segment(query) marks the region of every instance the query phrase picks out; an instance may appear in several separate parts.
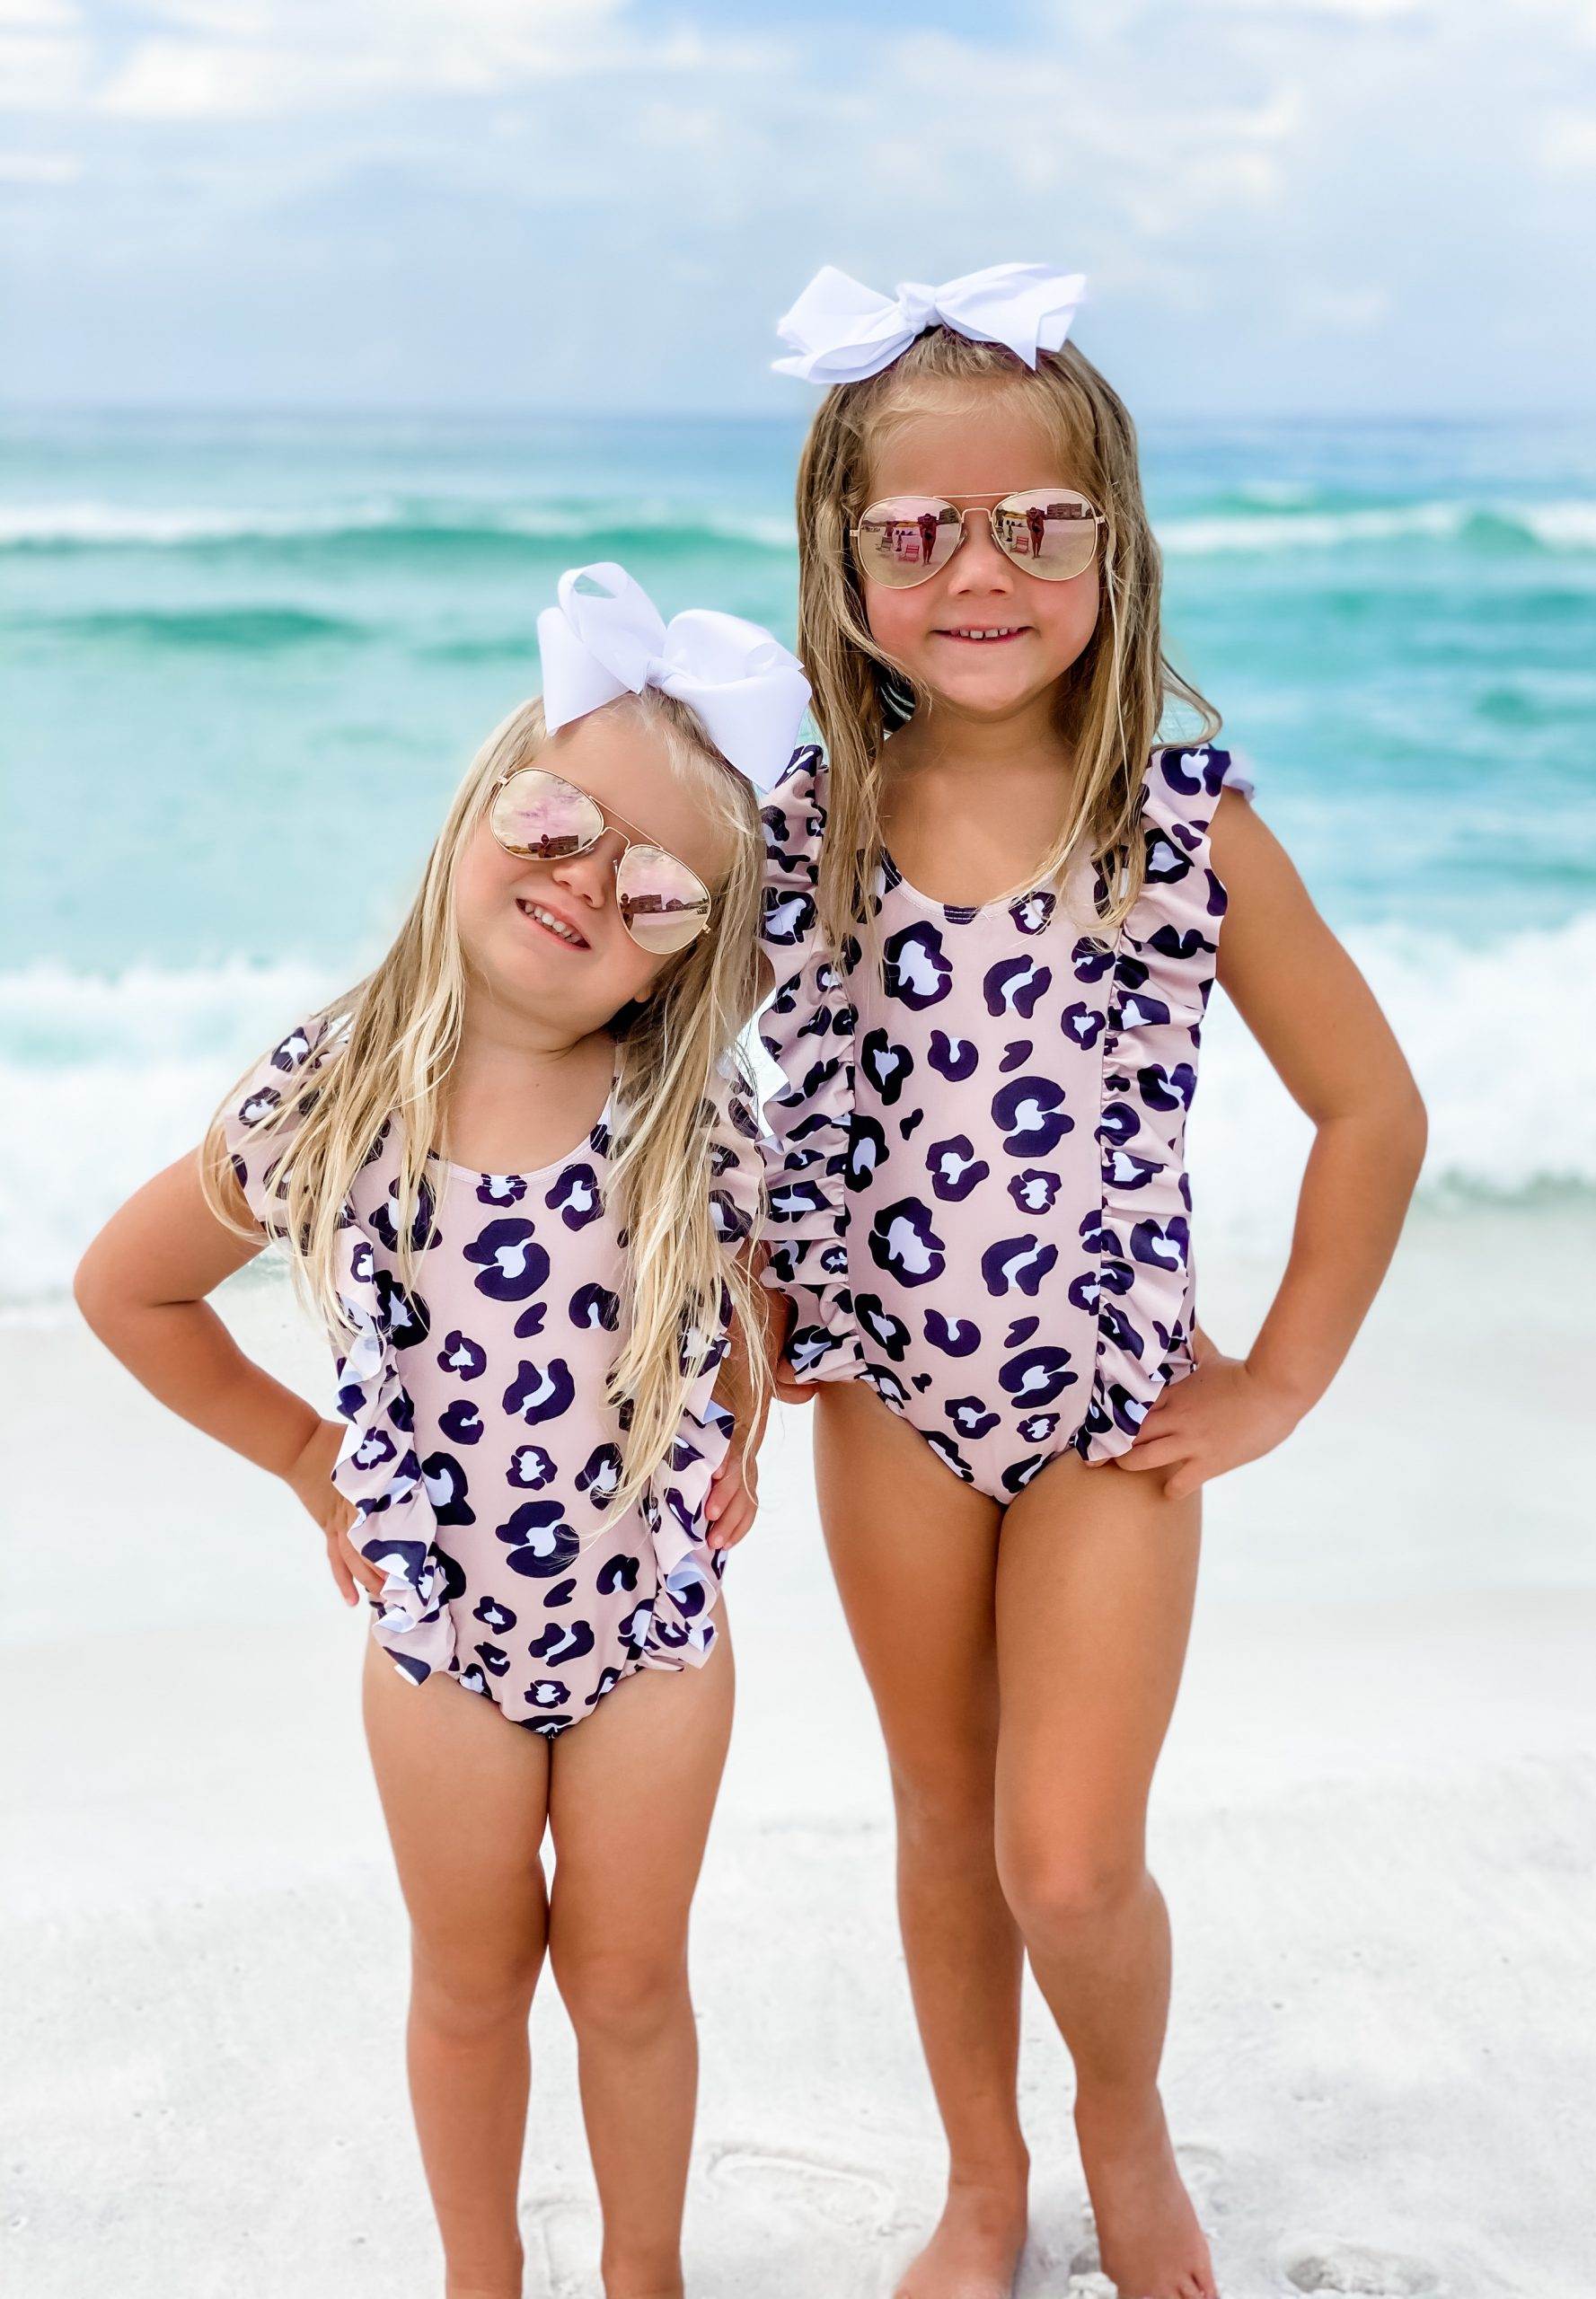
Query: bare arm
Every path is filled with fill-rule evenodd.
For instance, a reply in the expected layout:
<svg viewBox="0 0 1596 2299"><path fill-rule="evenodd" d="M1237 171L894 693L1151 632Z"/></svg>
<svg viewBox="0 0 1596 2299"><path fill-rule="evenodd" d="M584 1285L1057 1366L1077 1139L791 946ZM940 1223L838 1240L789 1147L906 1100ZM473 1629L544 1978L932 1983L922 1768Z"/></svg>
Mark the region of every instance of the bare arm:
<svg viewBox="0 0 1596 2299"><path fill-rule="evenodd" d="M320 1419L312 1406L246 1357L206 1298L226 1278L256 1256L267 1243L263 1232L240 1238L214 1216L200 1188L198 1153L190 1151L148 1181L114 1214L90 1246L75 1274L74 1295L90 1327L141 1384L171 1410L265 1470L286 1475ZM250 1222L241 1194L234 1194L238 1218Z"/></svg>
<svg viewBox="0 0 1596 2299"><path fill-rule="evenodd" d="M1271 1308L1245 1361L1204 1355L1194 1373L1160 1396L1123 1467L1154 1470L1181 1464L1164 1488L1174 1495L1273 1447L1324 1393L1345 1358L1389 1267L1422 1163L1427 1133L1424 1105L1409 1067L1366 982L1318 912L1285 851L1246 800L1226 794L1211 832L1214 869L1230 892L1230 909L1220 939L1219 980L1316 1133L1303 1176L1288 1264Z"/></svg>
<svg viewBox="0 0 1596 2299"><path fill-rule="evenodd" d="M351 1574L375 1591L384 1577L342 1541L352 1513L329 1481L342 1431L242 1351L206 1297L263 1249L265 1236L239 1237L213 1213L201 1190L198 1152L190 1151L148 1181L115 1213L86 1250L75 1275L74 1295L87 1324L131 1374L164 1405L238 1454L287 1482L325 1532L335 1578L348 1602L355 1600ZM229 1200L240 1220L254 1226L235 1185L228 1181Z"/></svg>

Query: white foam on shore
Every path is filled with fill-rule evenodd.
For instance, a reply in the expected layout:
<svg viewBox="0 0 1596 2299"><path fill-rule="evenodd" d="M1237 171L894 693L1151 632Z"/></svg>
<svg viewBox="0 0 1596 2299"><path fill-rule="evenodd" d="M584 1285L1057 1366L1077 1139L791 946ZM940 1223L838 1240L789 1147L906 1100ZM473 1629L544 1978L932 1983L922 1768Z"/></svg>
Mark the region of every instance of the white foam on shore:
<svg viewBox="0 0 1596 2299"><path fill-rule="evenodd" d="M59 1295L93 1230L137 1185L197 1140L217 1099L250 1061L344 981L303 961L189 970L140 966L110 978L44 965L0 978L0 1300L34 1302ZM1565 1190L1596 1193L1596 1038L1569 1023L1570 985L1596 979L1596 912L1470 946L1435 934L1386 928L1352 932L1346 940L1395 1026L1427 1099L1432 1133L1421 1193L1433 1202L1475 1194L1512 1205ZM1214 998L1188 1145L1202 1235L1273 1252L1284 1245L1310 1131L1227 1001Z"/></svg>
<svg viewBox="0 0 1596 2299"><path fill-rule="evenodd" d="M513 536L551 541L578 540L621 532L658 534L672 539L693 533L754 548L796 550L796 526L789 516L706 511L666 500L580 503L567 506L511 506L459 498L424 502L379 497L323 506L136 505L88 498L0 506L0 551L203 548L234 542L314 541L384 534L418 539Z"/></svg>
<svg viewBox="0 0 1596 2299"><path fill-rule="evenodd" d="M0 506L0 550L181 549L252 542L332 540L358 535L521 537L574 541L621 532L681 536L685 529L754 549L795 550L796 528L788 515L691 510L671 501L516 506L463 499L419 501L375 497L322 506L137 505L87 498ZM1310 489L1257 482L1242 490L1251 507L1175 516L1158 523L1159 541L1170 555L1274 554L1423 540L1458 542L1504 539L1558 554L1596 551L1596 500L1575 497L1539 501L1445 498L1340 507L1316 507Z"/></svg>

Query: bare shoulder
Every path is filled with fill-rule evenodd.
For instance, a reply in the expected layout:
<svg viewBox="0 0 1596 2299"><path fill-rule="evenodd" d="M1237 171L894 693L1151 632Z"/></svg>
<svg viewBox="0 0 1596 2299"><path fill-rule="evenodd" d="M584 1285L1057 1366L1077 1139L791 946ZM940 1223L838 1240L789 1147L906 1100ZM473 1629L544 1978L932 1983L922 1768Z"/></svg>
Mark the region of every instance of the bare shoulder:
<svg viewBox="0 0 1596 2299"><path fill-rule="evenodd" d="M1210 865L1229 897L1224 938L1229 939L1239 921L1265 912L1317 913L1309 893L1287 850L1257 809L1253 798L1228 787L1221 795L1209 831Z"/></svg>

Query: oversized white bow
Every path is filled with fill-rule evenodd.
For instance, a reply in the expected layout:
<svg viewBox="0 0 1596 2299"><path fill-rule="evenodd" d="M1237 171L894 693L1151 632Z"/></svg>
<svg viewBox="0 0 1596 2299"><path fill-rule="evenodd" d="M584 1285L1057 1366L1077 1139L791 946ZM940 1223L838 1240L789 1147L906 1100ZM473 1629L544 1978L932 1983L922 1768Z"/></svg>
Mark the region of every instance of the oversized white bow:
<svg viewBox="0 0 1596 2299"><path fill-rule="evenodd" d="M600 562L563 573L558 586L559 604L538 614L537 630L542 667L545 722L551 733L625 692L654 687L692 707L717 748L762 793L770 792L789 763L812 691L796 657L763 627L717 610L689 610L675 615L668 627L641 586L615 562Z"/></svg>
<svg viewBox="0 0 1596 2299"><path fill-rule="evenodd" d="M922 332L940 323L974 340L1003 344L1035 369L1040 352L1060 350L1084 294L1085 276L1039 264L1010 263L992 266L934 287L901 282L894 297L881 295L833 266L823 267L776 327L792 354L773 361L773 369L825 386L859 380L886 367Z"/></svg>

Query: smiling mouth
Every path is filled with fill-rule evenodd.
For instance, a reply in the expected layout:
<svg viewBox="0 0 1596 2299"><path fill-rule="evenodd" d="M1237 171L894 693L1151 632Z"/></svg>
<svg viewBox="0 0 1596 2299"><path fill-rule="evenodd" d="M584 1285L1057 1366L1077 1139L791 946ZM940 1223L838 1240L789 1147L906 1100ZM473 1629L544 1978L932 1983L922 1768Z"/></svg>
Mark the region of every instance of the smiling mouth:
<svg viewBox="0 0 1596 2299"><path fill-rule="evenodd" d="M516 909L527 919L565 947L579 950L586 950L590 946L583 937L554 912L539 903L516 897Z"/></svg>
<svg viewBox="0 0 1596 2299"><path fill-rule="evenodd" d="M999 626L990 627L968 626L937 630L932 635L957 641L988 645L1013 639L1027 634L1029 626Z"/></svg>

